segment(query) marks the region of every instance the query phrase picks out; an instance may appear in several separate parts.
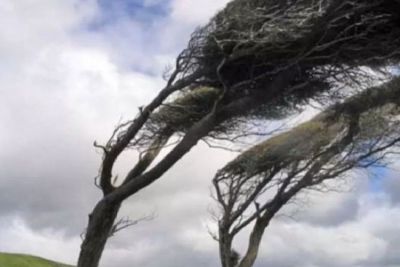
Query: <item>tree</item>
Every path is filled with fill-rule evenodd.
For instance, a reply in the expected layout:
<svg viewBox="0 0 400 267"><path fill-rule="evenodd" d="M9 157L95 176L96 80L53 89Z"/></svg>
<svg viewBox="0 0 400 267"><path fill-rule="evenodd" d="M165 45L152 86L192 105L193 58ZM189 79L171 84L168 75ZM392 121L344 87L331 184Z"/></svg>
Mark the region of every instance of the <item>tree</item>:
<svg viewBox="0 0 400 267"><path fill-rule="evenodd" d="M118 212L123 201L156 181L200 141L206 138L225 138L241 132L249 120L266 120L286 116L313 98L323 103L339 94L345 86L361 87L370 77L367 67L387 73L387 67L399 61L400 43L400 3L396 0L379 0L375 1L357 0L348 1L330 0L321 1L309 0L286 1L270 0L235 0L210 20L208 24L194 32L186 49L177 57L174 71L170 74L165 87L148 105L140 109L136 118L118 126L107 143L103 145L94 144L104 152L98 181L104 197L98 202L91 213L78 262L78 267L97 267L108 238L113 233ZM142 155L120 185L114 185L113 167L120 154L129 149L138 149ZM168 154L151 165L172 136L178 136L179 140Z"/></svg>
<svg viewBox="0 0 400 267"><path fill-rule="evenodd" d="M398 118L400 114L400 77L378 87L369 89L339 104L332 106L309 121L301 124L286 132L277 135L247 150L219 171L214 179L215 197L219 204L221 213L218 219L218 238L222 267L250 267L254 264L264 232L273 218L287 203L306 190L316 190L329 189L325 182L334 179L339 179L351 170L358 168L367 168L382 162L389 155L397 152L400 145L400 122ZM252 231L249 237L248 246L240 261L232 262L232 254L237 255L233 247L235 237L246 227L250 227Z"/></svg>

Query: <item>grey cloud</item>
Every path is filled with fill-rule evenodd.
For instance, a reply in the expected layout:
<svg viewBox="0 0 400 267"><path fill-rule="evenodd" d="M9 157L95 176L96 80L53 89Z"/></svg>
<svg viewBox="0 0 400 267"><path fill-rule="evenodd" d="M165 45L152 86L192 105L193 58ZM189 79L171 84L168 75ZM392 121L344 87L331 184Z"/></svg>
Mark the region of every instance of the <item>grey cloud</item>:
<svg viewBox="0 0 400 267"><path fill-rule="evenodd" d="M335 227L347 222L355 220L359 210L359 196L365 192L358 187L357 189L337 189L339 192L326 192L322 193L318 192L308 192L308 194L300 194L298 198L298 203L295 202L292 207L285 208L295 210L293 217L296 221L305 222L316 226ZM361 186L360 182L357 186ZM331 188L335 188L334 184Z"/></svg>
<svg viewBox="0 0 400 267"><path fill-rule="evenodd" d="M399 175L397 171L393 170L386 177L380 178L384 181L382 181L383 185L383 189L389 196L391 200L394 204L399 205L400 203L400 182Z"/></svg>

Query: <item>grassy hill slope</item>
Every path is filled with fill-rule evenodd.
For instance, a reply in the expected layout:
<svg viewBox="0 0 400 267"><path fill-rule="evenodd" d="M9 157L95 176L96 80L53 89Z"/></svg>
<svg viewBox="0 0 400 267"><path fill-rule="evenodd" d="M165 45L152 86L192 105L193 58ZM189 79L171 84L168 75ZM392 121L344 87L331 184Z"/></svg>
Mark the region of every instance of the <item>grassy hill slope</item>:
<svg viewBox="0 0 400 267"><path fill-rule="evenodd" d="M43 258L26 255L18 254L0 253L0 267L72 267L72 266L59 263L44 259Z"/></svg>

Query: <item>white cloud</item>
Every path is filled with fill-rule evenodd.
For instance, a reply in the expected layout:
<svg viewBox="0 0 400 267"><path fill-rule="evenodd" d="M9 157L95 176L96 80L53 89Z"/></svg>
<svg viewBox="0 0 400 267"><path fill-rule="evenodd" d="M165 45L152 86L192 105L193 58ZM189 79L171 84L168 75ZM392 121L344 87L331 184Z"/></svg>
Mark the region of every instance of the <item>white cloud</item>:
<svg viewBox="0 0 400 267"><path fill-rule="evenodd" d="M74 262L79 248L79 235L84 227L89 210L99 196L94 190L93 179L97 172L99 156L95 154L91 144L94 139L105 140L122 115L127 120L136 114L138 106L146 103L162 85L162 79L134 70L152 62L160 62L152 66L160 69L175 51L180 40L175 40L169 49L163 48L153 54L145 54L146 40L140 40L146 35L143 29L136 27L140 35L129 44L129 50L138 51L136 55L122 49L121 54L124 58L132 56L137 60L132 66L120 65L111 51L112 45L125 37L124 33L130 29L131 20L122 28L120 23L114 28L115 40L108 40L108 32L94 33L80 27L100 14L95 1L2 1L0 8L0 33L3 39L0 43L0 53L3 57L0 67L0 110L1 140L10 140L3 143L0 159L5 166L0 172L1 205L0 213L10 223L1 229L1 250L34 254L66 262ZM114 247L112 242L104 258L105 266L112 266L117 262L144 261L149 255L165 246L164 241L157 250L157 242L142 238L140 244L134 244L127 249ZM176 204L176 216L182 208L178 200ZM132 249L142 253L132 255ZM157 32L151 40L157 40Z"/></svg>
<svg viewBox="0 0 400 267"><path fill-rule="evenodd" d="M0 8L0 34L5 37L0 43L0 55L4 55L0 65L0 120L2 149L0 156L3 166L0 172L1 205L0 214L14 213L13 209L34 228L42 228L51 224L55 227L65 227L63 220L70 215L69 233L80 234L86 222L86 215L98 196L93 187L93 178L97 173L100 156L95 153L91 145L95 139L105 141L122 115L126 120L136 114L138 106L146 102L161 86L161 79L143 73L126 70L115 63L108 52L99 46L90 47L80 39L83 32L78 28L85 22L94 16L97 7L94 1L2 1ZM81 210L74 210L75 205L81 206ZM21 201L20 195L25 195L25 201Z"/></svg>
<svg viewBox="0 0 400 267"><path fill-rule="evenodd" d="M222 9L230 0L205 0L201 1L185 0L173 0L171 5L172 7L172 12L171 16L173 20L179 21L179 22L196 26L206 23L211 16L215 14L218 10Z"/></svg>

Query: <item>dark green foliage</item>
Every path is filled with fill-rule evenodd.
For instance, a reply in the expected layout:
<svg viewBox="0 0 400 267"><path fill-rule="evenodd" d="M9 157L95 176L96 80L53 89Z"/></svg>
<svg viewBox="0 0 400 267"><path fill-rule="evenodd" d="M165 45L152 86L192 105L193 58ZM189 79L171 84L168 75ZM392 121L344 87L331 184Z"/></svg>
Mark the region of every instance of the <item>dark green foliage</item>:
<svg viewBox="0 0 400 267"><path fill-rule="evenodd" d="M155 127L158 132L159 127L172 129L176 132L180 132L185 131L197 121L209 113L220 92L218 89L210 87L200 87L183 93L173 101L166 104L150 117L149 127Z"/></svg>
<svg viewBox="0 0 400 267"><path fill-rule="evenodd" d="M215 87L228 86L231 97L238 97L261 90L273 90L268 83L283 72L289 72L292 80L285 88L273 92L276 107L282 111L282 107L290 109L334 88L337 81L354 85L355 80L363 67L379 68L398 63L400 58L400 2L395 0L379 0L375 1L363 0L350 1L336 0L293 0L289 1L267 0L235 0L230 3L211 20L209 24L194 33L190 45L197 67L204 72L205 79Z"/></svg>

